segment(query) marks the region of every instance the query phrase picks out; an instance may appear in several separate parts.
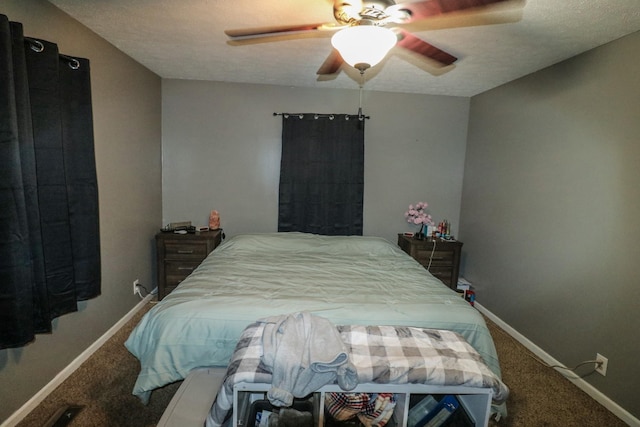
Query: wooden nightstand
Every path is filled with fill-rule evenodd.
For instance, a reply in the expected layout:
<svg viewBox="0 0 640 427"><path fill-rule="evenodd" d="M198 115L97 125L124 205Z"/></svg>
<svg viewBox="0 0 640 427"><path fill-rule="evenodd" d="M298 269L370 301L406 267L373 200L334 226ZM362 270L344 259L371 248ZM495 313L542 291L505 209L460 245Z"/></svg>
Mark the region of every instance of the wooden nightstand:
<svg viewBox="0 0 640 427"><path fill-rule="evenodd" d="M461 254L462 242L456 241L430 240L432 239L419 240L399 234L398 237L398 246L422 265L434 276L441 280L443 283L453 289L456 289L459 273L459 267Z"/></svg>
<svg viewBox="0 0 640 427"><path fill-rule="evenodd" d="M221 229L216 231L198 232L191 234L177 234L169 232L161 232L156 235L157 257L157 264L158 300L162 299L183 281L205 258L212 251L220 244L222 237Z"/></svg>

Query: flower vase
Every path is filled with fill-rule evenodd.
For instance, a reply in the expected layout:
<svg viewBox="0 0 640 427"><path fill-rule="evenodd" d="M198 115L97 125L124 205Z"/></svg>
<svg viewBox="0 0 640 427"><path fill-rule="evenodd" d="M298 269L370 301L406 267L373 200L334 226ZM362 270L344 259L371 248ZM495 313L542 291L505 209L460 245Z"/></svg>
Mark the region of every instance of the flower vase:
<svg viewBox="0 0 640 427"><path fill-rule="evenodd" d="M426 225L422 224L418 232L414 235L415 239L420 240L424 240L425 238L425 226Z"/></svg>

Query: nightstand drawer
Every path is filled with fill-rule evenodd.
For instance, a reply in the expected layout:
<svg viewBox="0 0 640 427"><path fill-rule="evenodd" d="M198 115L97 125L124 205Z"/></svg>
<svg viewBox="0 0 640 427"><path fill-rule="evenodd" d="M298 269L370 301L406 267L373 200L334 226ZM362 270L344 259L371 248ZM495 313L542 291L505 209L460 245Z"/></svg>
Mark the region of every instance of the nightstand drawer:
<svg viewBox="0 0 640 427"><path fill-rule="evenodd" d="M167 275L166 277L165 288L167 294L181 283L189 275Z"/></svg>
<svg viewBox="0 0 640 427"><path fill-rule="evenodd" d="M173 291L177 286L177 284L173 286L167 284L164 288L165 295L167 295Z"/></svg>
<svg viewBox="0 0 640 427"><path fill-rule="evenodd" d="M455 254L454 251L441 251L437 250L432 252L431 250L419 248L415 250L415 254L414 258L419 262L424 265L429 265L430 260L432 266L437 265L441 265L452 266L454 263L454 258Z"/></svg>
<svg viewBox="0 0 640 427"><path fill-rule="evenodd" d="M165 259L191 259L202 260L207 256L208 252L207 253L208 248L206 242L165 242Z"/></svg>
<svg viewBox="0 0 640 427"><path fill-rule="evenodd" d="M169 277L182 277L184 278L193 272L197 268L201 261L184 261L176 262L166 261L165 264L165 273L167 277L167 284L169 281Z"/></svg>
<svg viewBox="0 0 640 427"><path fill-rule="evenodd" d="M432 266L428 270L431 274L440 280L449 287L453 287L451 281L452 281L453 267L434 267L432 263Z"/></svg>

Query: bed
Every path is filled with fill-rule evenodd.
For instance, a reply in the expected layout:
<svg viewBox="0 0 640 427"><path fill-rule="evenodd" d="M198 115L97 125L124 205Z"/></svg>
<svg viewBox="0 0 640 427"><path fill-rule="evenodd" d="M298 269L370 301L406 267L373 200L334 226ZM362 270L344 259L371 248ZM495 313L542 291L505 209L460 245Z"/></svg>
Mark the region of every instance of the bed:
<svg viewBox="0 0 640 427"><path fill-rule="evenodd" d="M407 326L451 330L459 333L477 350L487 365L497 376L501 376L495 346L482 316L456 293L434 277L418 263L395 245L382 238L361 236L323 236L293 232L235 236L217 247L188 278L147 313L131 333L124 346L140 360L141 368L132 393L147 402L153 390L186 377L192 369L201 367L226 366L244 329L259 318L300 311L307 311L326 318L338 325L380 325Z"/></svg>

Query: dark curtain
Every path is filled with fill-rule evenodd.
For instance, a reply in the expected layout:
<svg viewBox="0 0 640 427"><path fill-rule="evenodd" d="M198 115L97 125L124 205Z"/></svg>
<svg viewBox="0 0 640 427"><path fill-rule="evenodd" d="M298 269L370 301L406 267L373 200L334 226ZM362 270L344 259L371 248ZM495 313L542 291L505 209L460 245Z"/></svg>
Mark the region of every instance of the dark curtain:
<svg viewBox="0 0 640 427"><path fill-rule="evenodd" d="M313 113L301 115L283 115L282 150L279 195L279 210L278 231L297 231L323 235L362 235L362 229L364 177L364 120L359 120L357 116L334 115L316 117Z"/></svg>
<svg viewBox="0 0 640 427"><path fill-rule="evenodd" d="M10 22L5 15L0 15L0 320L0 348L19 347L33 340L37 333L51 332L51 319L77 310L77 301L92 298L100 294L100 254L98 212L98 195L94 153L89 61L60 54L55 43L24 37L21 23Z"/></svg>

